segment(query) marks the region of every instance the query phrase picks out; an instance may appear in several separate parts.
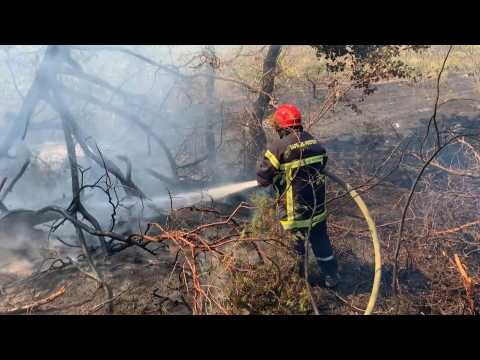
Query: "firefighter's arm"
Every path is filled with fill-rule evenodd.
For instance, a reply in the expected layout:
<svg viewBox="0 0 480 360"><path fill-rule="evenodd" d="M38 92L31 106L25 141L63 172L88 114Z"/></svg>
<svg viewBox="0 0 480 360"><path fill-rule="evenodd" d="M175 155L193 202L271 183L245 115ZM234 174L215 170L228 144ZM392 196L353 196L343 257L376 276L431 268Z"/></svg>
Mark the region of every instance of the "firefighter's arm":
<svg viewBox="0 0 480 360"><path fill-rule="evenodd" d="M324 156L321 168L321 170L319 171L323 172L323 171L327 165L328 157L326 150L323 146L320 146L320 154Z"/></svg>
<svg viewBox="0 0 480 360"><path fill-rule="evenodd" d="M328 157L325 153L323 161L321 168L321 170L319 171L323 172L323 171L326 167L328 161Z"/></svg>
<svg viewBox="0 0 480 360"><path fill-rule="evenodd" d="M264 155L259 161L257 165L257 181L260 186L268 186L273 184L273 180L278 171L280 167L280 163L276 154L276 151L267 150Z"/></svg>

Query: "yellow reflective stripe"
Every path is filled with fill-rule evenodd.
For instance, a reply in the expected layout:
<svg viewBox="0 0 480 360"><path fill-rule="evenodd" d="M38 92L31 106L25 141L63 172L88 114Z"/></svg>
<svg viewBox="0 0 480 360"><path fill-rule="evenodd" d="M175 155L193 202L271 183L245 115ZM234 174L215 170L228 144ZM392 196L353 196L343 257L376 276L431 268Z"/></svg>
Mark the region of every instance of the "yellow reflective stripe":
<svg viewBox="0 0 480 360"><path fill-rule="evenodd" d="M318 143L318 141L314 139L310 140L308 140L303 142L295 143L288 146L289 149L292 150L293 150L306 147Z"/></svg>
<svg viewBox="0 0 480 360"><path fill-rule="evenodd" d="M269 150L267 150L264 156L268 159L274 168L278 170L280 167L280 163L279 161L273 153Z"/></svg>
<svg viewBox="0 0 480 360"><path fill-rule="evenodd" d="M280 165L280 169L283 170L299 168L300 167L322 162L323 164L323 160L325 156L326 155L316 155L318 156L314 156L307 158L286 163Z"/></svg>
<svg viewBox="0 0 480 360"><path fill-rule="evenodd" d="M295 217L294 210L294 202L293 189L291 181L292 180L291 175L291 170L288 170L286 176L286 184L287 188L286 195L286 201L287 217L288 221L293 221Z"/></svg>
<svg viewBox="0 0 480 360"><path fill-rule="evenodd" d="M296 228L307 228L311 225L312 227L325 220L327 215L327 214L326 210L324 212L318 215L317 215L310 219L304 220L292 220L280 221L281 224L284 229L284 230L288 230Z"/></svg>

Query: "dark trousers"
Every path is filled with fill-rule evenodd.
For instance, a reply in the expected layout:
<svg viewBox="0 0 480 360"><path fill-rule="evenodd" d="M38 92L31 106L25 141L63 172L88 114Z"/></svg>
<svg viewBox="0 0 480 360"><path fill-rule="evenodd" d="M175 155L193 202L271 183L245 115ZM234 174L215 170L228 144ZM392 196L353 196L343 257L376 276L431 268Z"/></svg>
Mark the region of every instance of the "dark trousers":
<svg viewBox="0 0 480 360"><path fill-rule="evenodd" d="M308 241L311 243L314 255L322 272L327 275L334 275L337 271L337 263L330 241L328 234L326 221L323 221L310 229L310 233L308 233L309 229L298 229L292 230L295 242L294 247L297 253L302 259L300 267L300 273L303 274L303 267L305 252L305 239L308 235Z"/></svg>

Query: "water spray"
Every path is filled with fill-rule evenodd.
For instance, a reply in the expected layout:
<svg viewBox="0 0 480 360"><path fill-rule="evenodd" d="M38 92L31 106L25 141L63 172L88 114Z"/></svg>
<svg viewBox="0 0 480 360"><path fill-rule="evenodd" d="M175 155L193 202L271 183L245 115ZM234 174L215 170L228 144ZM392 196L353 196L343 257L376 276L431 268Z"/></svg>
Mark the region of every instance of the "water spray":
<svg viewBox="0 0 480 360"><path fill-rule="evenodd" d="M158 215L159 211L177 210L184 207L188 207L203 202L218 201L226 197L257 187L259 183L255 180L247 181L207 188L199 189L177 194L164 195L145 200L142 202L137 199L132 198L122 201L122 208L128 209L129 217L138 218L146 218ZM104 221L109 221L111 215L107 215L111 210L110 205L102 201L97 200L92 202L85 202L86 208L96 216Z"/></svg>
<svg viewBox="0 0 480 360"><path fill-rule="evenodd" d="M381 281L381 258L380 245L375 223L370 215L367 207L363 200L360 196L352 187L337 176L325 170L324 174L347 191L356 204L367 223L369 229L374 251L374 276L370 298L366 309L363 315L368 315L372 314L374 308L377 300ZM255 179L250 181L236 183L208 189L202 192L197 191L180 194L175 198L176 207L189 206L204 200L206 196L212 200L218 200L227 196L247 190L259 186ZM170 197L163 197L153 200L158 207L170 207Z"/></svg>
<svg viewBox="0 0 480 360"><path fill-rule="evenodd" d="M258 183L255 179L250 181L240 182L216 187L193 191L185 193L181 193L170 198L170 196L164 196L152 199L152 201L158 208L170 208L171 202L174 209L193 205L202 201L215 201L220 200L228 196L236 194L257 187Z"/></svg>

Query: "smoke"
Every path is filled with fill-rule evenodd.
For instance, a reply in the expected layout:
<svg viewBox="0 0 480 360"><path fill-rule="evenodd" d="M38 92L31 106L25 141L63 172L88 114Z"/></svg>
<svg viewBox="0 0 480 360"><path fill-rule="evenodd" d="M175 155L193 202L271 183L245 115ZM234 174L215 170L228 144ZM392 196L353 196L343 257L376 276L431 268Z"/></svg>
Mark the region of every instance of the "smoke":
<svg viewBox="0 0 480 360"><path fill-rule="evenodd" d="M43 254L42 250L47 248L47 237L45 232L29 227L25 222L17 221L4 221L0 221L0 275L29 276L33 271L36 263L41 260Z"/></svg>
<svg viewBox="0 0 480 360"><path fill-rule="evenodd" d="M114 46L56 47L57 55L53 57L49 55L53 48L45 46L13 46L0 49L0 77L3 96L0 106L0 179L7 177L10 182L27 158L31 160L30 166L3 203L10 211L19 209L34 210L50 205L67 207L72 199L70 171L61 118L47 94L42 94L32 110L28 121L30 95L35 92L35 84L42 87L39 77L56 72L55 76L61 85L60 96L80 129L82 139L92 151L98 155L97 146L102 156L109 159L127 176L127 163L120 158L127 157L131 164L131 176L133 181L147 196L143 203L137 199L129 198L113 174L109 174L116 187L122 206L119 210L119 218L132 217L136 219L152 216L162 210L169 211L171 203L169 193L174 194L174 207L187 206L206 199L219 199L233 192L241 191L253 186L253 182L187 192L176 180L167 184L153 177L148 170L175 179L165 146L180 164L191 161L207 152L203 137L209 120L205 91L205 79L187 77L207 71L202 56L203 46L126 46ZM44 237L47 229L20 222L0 211L0 226L15 223L14 231L0 231L0 247L7 247L13 251L41 243L36 237ZM105 228L110 224L111 207L105 193L96 189L82 192L84 204ZM95 184L106 173L104 169L87 156L78 143L76 153L84 184ZM63 236L73 235L73 227L65 225L58 232ZM228 175L217 174L217 183L232 182ZM216 51L231 52L233 47L219 46ZM201 165L198 172L209 175ZM153 60L154 64L147 62L143 58Z"/></svg>

